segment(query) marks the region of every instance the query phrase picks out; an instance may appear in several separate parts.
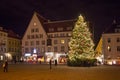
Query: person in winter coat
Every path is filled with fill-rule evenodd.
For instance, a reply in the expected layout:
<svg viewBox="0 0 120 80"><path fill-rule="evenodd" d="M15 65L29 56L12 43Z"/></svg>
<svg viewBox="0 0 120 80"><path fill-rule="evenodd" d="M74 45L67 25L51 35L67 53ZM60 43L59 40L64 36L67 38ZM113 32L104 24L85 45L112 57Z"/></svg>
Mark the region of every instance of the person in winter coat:
<svg viewBox="0 0 120 80"><path fill-rule="evenodd" d="M8 62L6 60L3 64L3 66L4 70L2 71L7 72L8 72Z"/></svg>

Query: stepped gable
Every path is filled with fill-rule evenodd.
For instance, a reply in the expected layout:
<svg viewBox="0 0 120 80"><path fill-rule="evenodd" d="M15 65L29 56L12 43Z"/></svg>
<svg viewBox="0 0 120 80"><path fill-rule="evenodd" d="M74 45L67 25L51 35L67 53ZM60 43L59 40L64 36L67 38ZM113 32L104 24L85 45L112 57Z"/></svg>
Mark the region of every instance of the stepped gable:
<svg viewBox="0 0 120 80"><path fill-rule="evenodd" d="M57 30L59 29L56 28L63 28L62 32L67 31L72 31L73 28L76 20L65 20L63 21L54 21L50 22L50 21L46 23L43 24L45 25L43 25L45 29L45 30L47 33L54 32L61 32ZM49 29L55 29L53 31L49 31ZM67 29L68 27L72 27L72 29Z"/></svg>

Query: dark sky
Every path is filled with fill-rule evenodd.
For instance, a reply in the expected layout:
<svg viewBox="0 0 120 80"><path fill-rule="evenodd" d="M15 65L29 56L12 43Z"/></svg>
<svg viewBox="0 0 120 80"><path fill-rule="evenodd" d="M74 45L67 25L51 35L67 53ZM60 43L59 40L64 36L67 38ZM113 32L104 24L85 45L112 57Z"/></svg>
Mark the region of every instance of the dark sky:
<svg viewBox="0 0 120 80"><path fill-rule="evenodd" d="M34 11L35 11L39 12L42 16L50 20L63 20L76 19L81 13L85 18L86 20L92 23L95 29L95 40L98 40L101 35L102 32L104 32L105 28L109 27L112 23L114 19L118 20L119 22L120 18L120 1L118 0L0 0L0 26L5 27L3 28L11 29L22 36L24 33L30 21Z"/></svg>

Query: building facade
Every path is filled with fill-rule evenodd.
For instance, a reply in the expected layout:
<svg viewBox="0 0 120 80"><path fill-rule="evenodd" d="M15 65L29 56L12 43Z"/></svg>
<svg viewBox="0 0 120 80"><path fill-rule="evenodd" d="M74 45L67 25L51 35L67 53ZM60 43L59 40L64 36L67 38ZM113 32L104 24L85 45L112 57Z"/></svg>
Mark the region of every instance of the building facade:
<svg viewBox="0 0 120 80"><path fill-rule="evenodd" d="M113 24L113 27L112 25L108 32L102 34L102 52L104 56L104 60L105 64L115 65L116 64L120 64L120 25L116 24Z"/></svg>
<svg viewBox="0 0 120 80"><path fill-rule="evenodd" d="M14 61L19 61L22 55L21 54L21 37L17 34L10 30L8 30L7 33L8 33L7 42L7 54L10 54L11 55L11 59Z"/></svg>
<svg viewBox="0 0 120 80"><path fill-rule="evenodd" d="M2 28L4 27L0 27L0 61L3 60L4 60L5 56L4 58L4 53L8 52L7 51L7 34L8 36L7 32Z"/></svg>
<svg viewBox="0 0 120 80"><path fill-rule="evenodd" d="M29 61L40 61L47 62L51 59L57 59L57 60L59 63L66 62L66 58L65 58L67 53L68 53L69 48L68 47L68 43L70 40L71 35L72 37L72 30L74 26L75 20L56 21L52 21L52 22L39 15L39 14L35 12L33 15L33 16L24 35L22 39L22 53L24 57L24 60Z"/></svg>
<svg viewBox="0 0 120 80"><path fill-rule="evenodd" d="M16 55L17 56L21 57L21 40L19 36L17 34L10 30L3 29L3 27L0 27L0 61L6 60L10 61L14 59L15 57L16 59Z"/></svg>

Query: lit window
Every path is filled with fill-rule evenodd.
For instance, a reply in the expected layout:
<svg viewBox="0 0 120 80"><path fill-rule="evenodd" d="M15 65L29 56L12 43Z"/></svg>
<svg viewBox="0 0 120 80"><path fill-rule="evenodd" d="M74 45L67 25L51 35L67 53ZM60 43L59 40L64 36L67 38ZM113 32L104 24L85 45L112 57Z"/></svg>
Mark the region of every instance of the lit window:
<svg viewBox="0 0 120 80"><path fill-rule="evenodd" d="M111 47L109 46L107 47L108 51L111 51Z"/></svg>
<svg viewBox="0 0 120 80"><path fill-rule="evenodd" d="M37 25L35 21L33 24L35 27Z"/></svg>
<svg viewBox="0 0 120 80"><path fill-rule="evenodd" d="M61 40L61 43L64 44L65 42L65 40Z"/></svg>

